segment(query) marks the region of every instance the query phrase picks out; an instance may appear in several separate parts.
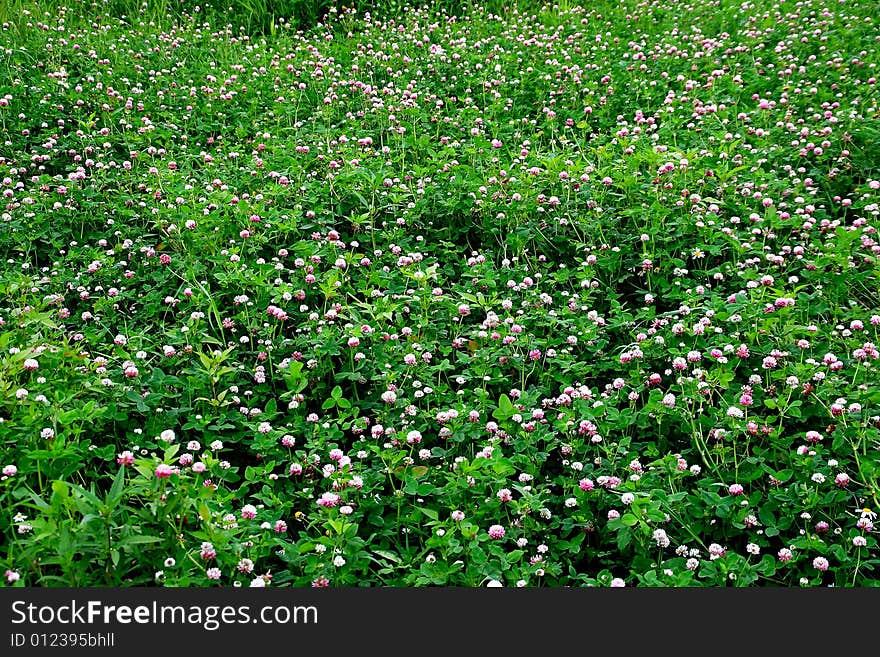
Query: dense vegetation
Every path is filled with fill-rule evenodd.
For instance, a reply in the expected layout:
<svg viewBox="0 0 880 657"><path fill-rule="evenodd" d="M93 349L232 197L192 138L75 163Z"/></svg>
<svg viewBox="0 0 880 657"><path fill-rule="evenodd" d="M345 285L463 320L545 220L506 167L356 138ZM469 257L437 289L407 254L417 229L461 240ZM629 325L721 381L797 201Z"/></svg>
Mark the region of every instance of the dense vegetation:
<svg viewBox="0 0 880 657"><path fill-rule="evenodd" d="M0 537L3 583L19 586L429 586L866 586L877 584L880 426L878 237L880 142L876 5L872 2L665 0L475 8L344 8L328 3L71 3L11 1L0 8L0 256Z"/></svg>

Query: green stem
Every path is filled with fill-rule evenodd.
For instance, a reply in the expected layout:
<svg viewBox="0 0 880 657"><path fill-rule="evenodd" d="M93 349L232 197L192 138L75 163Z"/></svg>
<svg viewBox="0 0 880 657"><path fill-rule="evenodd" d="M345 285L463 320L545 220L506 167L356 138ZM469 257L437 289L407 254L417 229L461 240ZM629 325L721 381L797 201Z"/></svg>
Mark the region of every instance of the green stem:
<svg viewBox="0 0 880 657"><path fill-rule="evenodd" d="M858 547L857 550L856 564L853 575L852 586L855 587L860 566L861 560L861 547Z"/></svg>

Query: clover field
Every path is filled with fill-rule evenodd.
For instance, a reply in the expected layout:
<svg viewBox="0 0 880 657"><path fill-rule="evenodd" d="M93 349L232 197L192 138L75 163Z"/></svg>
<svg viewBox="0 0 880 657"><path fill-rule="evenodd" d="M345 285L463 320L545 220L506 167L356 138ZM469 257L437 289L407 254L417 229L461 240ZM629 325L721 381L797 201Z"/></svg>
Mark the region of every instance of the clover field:
<svg viewBox="0 0 880 657"><path fill-rule="evenodd" d="M378 3L372 10L336 8L307 26L273 17L259 29L233 23L217 3L93 3L11 0L0 9L0 566L3 585L18 586L562 587L605 586L875 586L880 581L876 515L880 507L880 126L877 13L873 2L654 0L443 9Z"/></svg>

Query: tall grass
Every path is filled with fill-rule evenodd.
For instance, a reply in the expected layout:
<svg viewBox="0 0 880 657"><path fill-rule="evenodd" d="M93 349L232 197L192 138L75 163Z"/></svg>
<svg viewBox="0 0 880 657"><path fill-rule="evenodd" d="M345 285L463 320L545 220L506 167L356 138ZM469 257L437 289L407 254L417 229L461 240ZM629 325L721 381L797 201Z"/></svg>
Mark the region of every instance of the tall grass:
<svg viewBox="0 0 880 657"><path fill-rule="evenodd" d="M0 23L7 23L16 30L28 22L47 21L63 16L68 26L75 27L78 23L126 17L131 20L146 21L159 25L170 24L184 20L207 21L214 25L228 25L250 36L272 35L283 25L299 30L307 31L324 20L333 9L340 12L353 9L360 13L369 11L375 14L390 15L405 12L415 7L423 7L452 16L462 16L472 9L481 8L492 14L503 15L514 8L533 11L542 10L552 12L557 5L544 5L534 0L488 0L484 2L469 0L437 0L433 2L420 2L413 0L101 0L71 3L60 0L3 0L0 4Z"/></svg>

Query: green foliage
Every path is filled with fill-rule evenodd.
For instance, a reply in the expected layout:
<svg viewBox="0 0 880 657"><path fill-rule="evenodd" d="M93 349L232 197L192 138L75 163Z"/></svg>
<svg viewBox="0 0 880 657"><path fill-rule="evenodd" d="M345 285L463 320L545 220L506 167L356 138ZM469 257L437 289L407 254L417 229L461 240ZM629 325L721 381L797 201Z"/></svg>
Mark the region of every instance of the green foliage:
<svg viewBox="0 0 880 657"><path fill-rule="evenodd" d="M0 259L0 560L7 585L248 585L258 578L275 586L578 586L874 586L879 562L875 525L880 501L878 179L875 20L871 3L800 3L782 10L771 3L611 3L349 3L255 0L66 3L59 0L12 0L0 5Z"/></svg>

